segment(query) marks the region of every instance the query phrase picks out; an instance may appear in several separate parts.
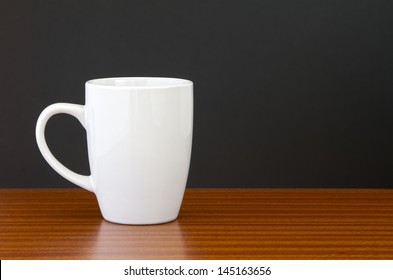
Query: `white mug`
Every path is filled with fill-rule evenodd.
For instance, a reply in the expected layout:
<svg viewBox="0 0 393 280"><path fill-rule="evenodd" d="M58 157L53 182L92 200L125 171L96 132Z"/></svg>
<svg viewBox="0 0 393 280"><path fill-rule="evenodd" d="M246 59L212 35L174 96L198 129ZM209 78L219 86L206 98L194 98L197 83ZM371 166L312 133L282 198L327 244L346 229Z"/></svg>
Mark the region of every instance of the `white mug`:
<svg viewBox="0 0 393 280"><path fill-rule="evenodd" d="M59 103L48 106L39 116L36 127L36 139L41 153L52 168L65 178L77 185L95 193L103 217L108 221L123 224L153 224L169 222L176 219L180 210L188 175L191 153L193 126L193 83L187 80L174 78L157 78L128 77L124 78L105 78L86 81L86 105ZM76 117L87 131L88 156L91 172L90 176L80 175L68 169L53 156L47 145L44 134L46 124L50 117L60 113L65 113Z"/></svg>

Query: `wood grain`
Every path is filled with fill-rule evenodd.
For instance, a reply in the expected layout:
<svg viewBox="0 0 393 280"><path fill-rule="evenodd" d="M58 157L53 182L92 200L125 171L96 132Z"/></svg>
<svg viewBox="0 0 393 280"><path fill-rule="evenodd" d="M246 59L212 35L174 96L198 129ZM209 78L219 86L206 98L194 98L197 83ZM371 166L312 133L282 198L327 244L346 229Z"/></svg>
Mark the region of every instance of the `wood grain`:
<svg viewBox="0 0 393 280"><path fill-rule="evenodd" d="M109 223L102 219L94 194L80 189L0 189L0 259L309 259L393 259L393 190L370 190L366 189L350 190L326 189L187 189L179 217L176 221L167 224L148 226L126 226Z"/></svg>

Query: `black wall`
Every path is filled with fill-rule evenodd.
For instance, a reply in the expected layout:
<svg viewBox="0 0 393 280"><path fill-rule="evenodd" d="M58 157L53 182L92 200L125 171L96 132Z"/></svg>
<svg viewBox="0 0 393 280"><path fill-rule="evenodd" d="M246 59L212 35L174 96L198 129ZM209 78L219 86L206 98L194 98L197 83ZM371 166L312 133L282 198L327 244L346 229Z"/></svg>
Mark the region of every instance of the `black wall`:
<svg viewBox="0 0 393 280"><path fill-rule="evenodd" d="M191 79L195 85L195 115L193 152L188 187L393 187L393 123L392 81L393 77L392 2L380 0L361 1L357 0L305 1L278 0L206 1L101 0L35 1L0 0L0 187L61 187L74 186L52 170L39 153L34 136L35 123L39 114L47 105L57 102L84 103L84 82L93 78L115 76L167 76ZM88 174L85 132L76 120L69 116L57 116L47 124L47 140L53 152L65 165L78 172Z"/></svg>

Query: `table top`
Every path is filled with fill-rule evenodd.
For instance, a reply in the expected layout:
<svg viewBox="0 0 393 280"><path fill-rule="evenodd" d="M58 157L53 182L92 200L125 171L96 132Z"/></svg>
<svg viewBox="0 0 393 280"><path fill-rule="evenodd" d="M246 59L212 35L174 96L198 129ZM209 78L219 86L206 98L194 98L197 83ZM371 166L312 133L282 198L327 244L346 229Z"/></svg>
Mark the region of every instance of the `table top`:
<svg viewBox="0 0 393 280"><path fill-rule="evenodd" d="M393 190L383 189L212 189L187 189L178 219L173 222L159 225L139 226L118 225L103 220L94 194L81 189L0 189L0 259L261 259L393 259Z"/></svg>

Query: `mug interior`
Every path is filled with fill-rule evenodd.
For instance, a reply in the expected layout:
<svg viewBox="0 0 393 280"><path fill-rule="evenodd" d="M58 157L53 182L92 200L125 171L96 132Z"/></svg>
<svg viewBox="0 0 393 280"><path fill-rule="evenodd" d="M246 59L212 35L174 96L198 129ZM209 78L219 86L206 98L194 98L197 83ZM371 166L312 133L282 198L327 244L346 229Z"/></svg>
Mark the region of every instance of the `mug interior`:
<svg viewBox="0 0 393 280"><path fill-rule="evenodd" d="M175 78L151 77L115 77L111 78L102 78L98 79L90 80L85 83L88 85L102 86L117 87L129 87L131 88L136 87L166 87L181 86L190 85L193 83L188 80Z"/></svg>

